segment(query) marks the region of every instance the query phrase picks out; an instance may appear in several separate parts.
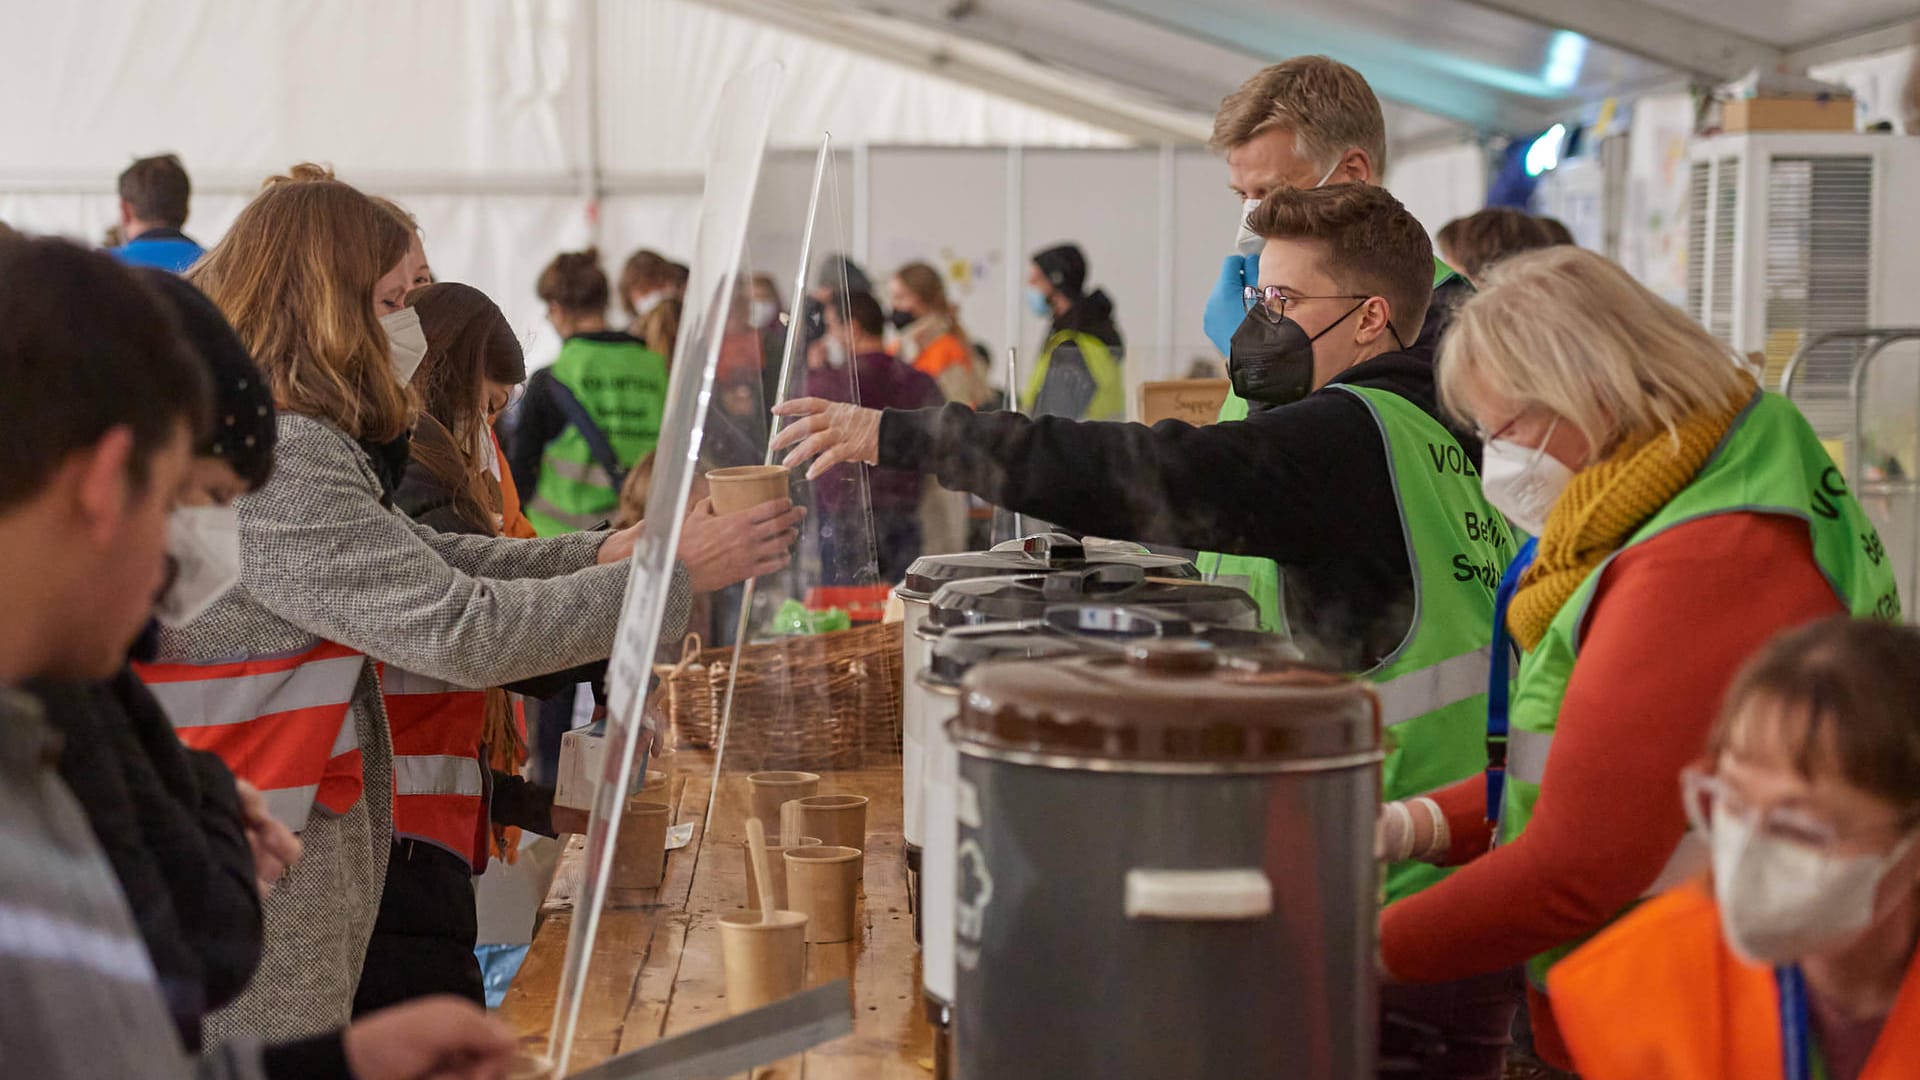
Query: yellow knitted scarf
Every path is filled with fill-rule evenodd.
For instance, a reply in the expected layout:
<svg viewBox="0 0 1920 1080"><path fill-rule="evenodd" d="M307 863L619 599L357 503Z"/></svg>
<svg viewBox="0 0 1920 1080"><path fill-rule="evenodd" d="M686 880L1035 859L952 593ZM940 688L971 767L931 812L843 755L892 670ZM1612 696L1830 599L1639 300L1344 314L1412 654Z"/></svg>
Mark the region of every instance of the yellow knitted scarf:
<svg viewBox="0 0 1920 1080"><path fill-rule="evenodd" d="M1522 578L1508 611L1509 630L1524 650L1532 651L1544 637L1551 621L1590 573L1624 544L1628 537L1692 482L1746 403L1745 398L1722 409L1702 412L1678 424L1678 444L1666 430L1619 448L1609 457L1578 472L1552 508L1533 564Z"/></svg>

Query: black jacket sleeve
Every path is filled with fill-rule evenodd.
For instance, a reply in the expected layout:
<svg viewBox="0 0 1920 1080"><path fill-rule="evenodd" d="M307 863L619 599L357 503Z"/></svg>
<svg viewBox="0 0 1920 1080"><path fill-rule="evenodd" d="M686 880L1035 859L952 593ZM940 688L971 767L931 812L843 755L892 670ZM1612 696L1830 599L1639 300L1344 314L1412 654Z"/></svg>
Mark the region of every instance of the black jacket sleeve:
<svg viewBox="0 0 1920 1080"><path fill-rule="evenodd" d="M552 697L580 683L602 683L607 676L609 661L603 660L593 662L559 672L529 678L505 685L504 689L536 700Z"/></svg>
<svg viewBox="0 0 1920 1080"><path fill-rule="evenodd" d="M554 377L550 369L544 369L532 375L525 394L517 408L518 414L505 449L508 467L524 504L531 502L535 495L546 446L565 432L568 422L553 393Z"/></svg>
<svg viewBox="0 0 1920 1080"><path fill-rule="evenodd" d="M490 818L493 824L516 827L544 836L555 837L552 821L555 789L533 783L520 776L498 770L492 770L492 797L490 805Z"/></svg>
<svg viewBox="0 0 1920 1080"><path fill-rule="evenodd" d="M1375 524L1392 523L1394 545L1401 544L1383 444L1362 402L1344 393L1322 394L1239 421L1199 427L1167 420L1151 428L1136 423L1072 421L1057 417L1029 418L1008 412L979 412L953 404L937 410L887 411L881 420L880 464L931 472L949 489L969 491L1003 507L1094 535L1269 558L1283 563L1311 561L1334 541L1327 524L1339 514L1372 510Z"/></svg>

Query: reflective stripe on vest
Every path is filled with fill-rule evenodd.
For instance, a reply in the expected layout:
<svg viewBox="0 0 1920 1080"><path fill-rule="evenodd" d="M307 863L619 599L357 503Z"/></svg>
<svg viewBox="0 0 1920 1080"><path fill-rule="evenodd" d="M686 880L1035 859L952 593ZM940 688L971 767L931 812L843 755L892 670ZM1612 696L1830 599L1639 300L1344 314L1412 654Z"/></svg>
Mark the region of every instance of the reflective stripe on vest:
<svg viewBox="0 0 1920 1080"><path fill-rule="evenodd" d="M464 689L426 676L383 664L381 674L393 745L394 827L398 836L432 843L468 861L476 873L484 871L487 862L488 774L479 757L486 716L486 691Z"/></svg>
<svg viewBox="0 0 1920 1080"><path fill-rule="evenodd" d="M1538 799L1560 707L1575 668L1589 607L1605 573L1620 553L1676 526L1723 513L1756 513L1788 517L1808 526L1815 559L1840 601L1857 617L1898 618L1900 606L1892 572L1874 526L1847 489L1841 475L1797 408L1776 394L1756 393L1697 476L1584 579L1550 621L1546 634L1523 659L1511 706L1508 780L1498 830L1501 843L1510 842L1525 831ZM1676 880L1703 863L1685 839L1670 855L1655 884ZM1527 965L1534 986L1545 988L1550 968L1581 942L1572 941L1534 957ZM1674 798L1672 789L1646 793L1649 798Z"/></svg>
<svg viewBox="0 0 1920 1080"><path fill-rule="evenodd" d="M315 804L334 814L343 814L359 800L363 784L357 732L350 707L366 657L346 646L325 642L303 652L209 662L171 662L134 665L137 674L159 700L184 744L217 754L237 775L261 790L274 817L296 833L304 828Z"/></svg>
<svg viewBox="0 0 1920 1080"><path fill-rule="evenodd" d="M1438 710L1486 694L1492 648L1483 647L1428 667L1415 669L1393 678L1374 682L1374 689L1381 702L1384 725L1392 727Z"/></svg>
<svg viewBox="0 0 1920 1080"><path fill-rule="evenodd" d="M1406 635L1390 655L1366 675L1381 698L1389 753L1382 772L1382 799L1399 800L1421 795L1480 773L1485 766L1485 698L1491 661L1492 615L1498 570L1511 555L1512 537L1503 517L1486 502L1473 466L1460 442L1424 409L1398 394L1376 388L1338 385L1365 403L1382 439L1411 577L1414 605ZM1391 903L1439 881L1448 872L1424 863L1406 862L1387 868L1385 899Z"/></svg>
<svg viewBox="0 0 1920 1080"><path fill-rule="evenodd" d="M610 474L597 463L581 463L573 461L555 459L546 463L546 467L556 476L579 483L611 489L613 485L613 480Z"/></svg>

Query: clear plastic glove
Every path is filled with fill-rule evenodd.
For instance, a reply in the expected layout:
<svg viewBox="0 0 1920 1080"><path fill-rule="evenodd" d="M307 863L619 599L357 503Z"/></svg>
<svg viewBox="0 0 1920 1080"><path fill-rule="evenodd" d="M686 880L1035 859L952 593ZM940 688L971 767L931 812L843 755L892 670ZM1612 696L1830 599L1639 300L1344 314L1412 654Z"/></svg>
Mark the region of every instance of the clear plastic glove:
<svg viewBox="0 0 1920 1080"><path fill-rule="evenodd" d="M349 1069L358 1080L437 1080L441 1078L468 1078L488 1080L505 1076L518 1043L510 1030L472 1003L446 994L397 1005L368 1015L347 1027L341 1037Z"/></svg>
<svg viewBox="0 0 1920 1080"><path fill-rule="evenodd" d="M1215 288L1209 296L1204 310L1203 327L1206 336L1216 347L1223 357L1230 354L1232 337L1245 319L1246 311L1243 289L1249 285L1258 285L1259 255L1243 256L1235 254L1225 257Z"/></svg>
<svg viewBox="0 0 1920 1080"><path fill-rule="evenodd" d="M1395 863L1416 859L1424 861L1435 859L1445 854L1450 845L1438 804L1428 797L1383 804L1376 825L1375 854L1377 861Z"/></svg>
<svg viewBox="0 0 1920 1080"><path fill-rule="evenodd" d="M793 468L810 459L814 461L807 473L808 480L815 479L837 464L851 461L878 465L881 411L817 398L802 398L783 403L772 410L775 415L790 418L791 422L775 436L772 446L775 451L792 448L783 460L785 467Z"/></svg>
<svg viewBox="0 0 1920 1080"><path fill-rule="evenodd" d="M729 515L715 515L710 498L700 500L689 512L682 527L678 550L679 561L688 569L694 594L704 593L782 570L790 563L793 544L806 511L785 498L772 500Z"/></svg>
<svg viewBox="0 0 1920 1080"><path fill-rule="evenodd" d="M282 823L272 817L264 797L254 785L236 776L235 781L242 817L242 822L254 861L256 884L263 899L269 894L291 865L298 861L303 851L302 841Z"/></svg>

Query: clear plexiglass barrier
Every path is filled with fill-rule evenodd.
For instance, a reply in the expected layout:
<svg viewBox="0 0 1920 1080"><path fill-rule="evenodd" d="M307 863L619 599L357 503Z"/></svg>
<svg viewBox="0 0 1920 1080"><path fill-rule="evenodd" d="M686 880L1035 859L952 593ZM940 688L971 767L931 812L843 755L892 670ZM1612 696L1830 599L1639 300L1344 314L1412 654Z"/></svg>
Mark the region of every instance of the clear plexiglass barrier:
<svg viewBox="0 0 1920 1080"><path fill-rule="evenodd" d="M701 464L708 410L724 348L766 138L783 79L783 66L771 61L735 75L724 91L705 183L690 274L641 537L632 558L631 573L610 665L606 763L595 795L587 837L583 887L577 895L548 1049L557 1076L564 1074L570 1061L593 946L607 892L624 799L654 737L643 707L653 659L662 639L682 521Z"/></svg>

